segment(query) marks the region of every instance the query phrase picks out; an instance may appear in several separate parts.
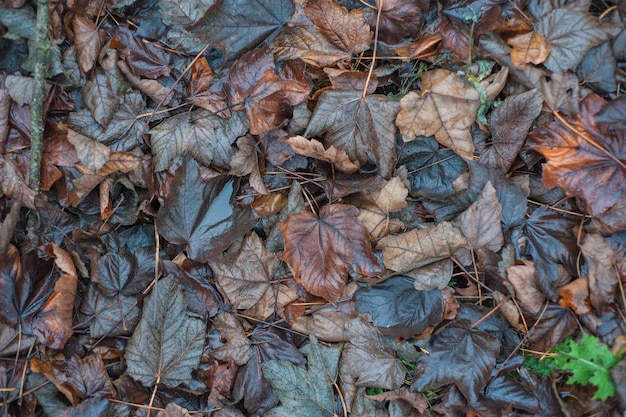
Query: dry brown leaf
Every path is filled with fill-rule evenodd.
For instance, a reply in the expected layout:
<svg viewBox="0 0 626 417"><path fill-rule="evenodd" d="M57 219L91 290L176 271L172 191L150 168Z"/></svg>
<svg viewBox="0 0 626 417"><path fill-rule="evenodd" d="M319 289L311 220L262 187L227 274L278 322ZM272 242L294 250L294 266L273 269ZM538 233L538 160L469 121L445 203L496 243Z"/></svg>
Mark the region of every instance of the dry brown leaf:
<svg viewBox="0 0 626 417"><path fill-rule="evenodd" d="M451 149L460 156L466 159L472 159L474 151L473 141L469 129L476 119L476 113L480 106L480 94L466 80L456 72L444 69L436 69L422 74L421 94L412 91L402 98L399 111L396 119L396 123L405 141L413 141L418 135L429 136L434 136L439 143ZM505 67L497 73L490 76L480 83L482 87L487 92L489 100L493 100L503 88L507 79L508 69Z"/></svg>
<svg viewBox="0 0 626 417"><path fill-rule="evenodd" d="M512 266L506 269L506 277L508 281L513 287L516 296L522 306L531 313L539 312L545 305L546 298L540 289L536 276L535 268L532 262L528 261L522 261L521 265Z"/></svg>
<svg viewBox="0 0 626 417"><path fill-rule="evenodd" d="M529 32L527 33L518 35L508 39L507 42L513 48L511 52L511 60L516 67L520 67L524 64L531 63L538 65L544 62L550 54L551 49L550 45L544 37L538 33L534 32Z"/></svg>
<svg viewBox="0 0 626 417"><path fill-rule="evenodd" d="M214 326L226 340L225 344L212 352L213 356L218 359L224 361L232 360L238 365L244 365L252 356L251 342L246 336L243 328L240 322L234 314L224 312L217 315L212 322Z"/></svg>
<svg viewBox="0 0 626 417"><path fill-rule="evenodd" d="M561 298L558 303L565 308L569 308L579 315L583 315L591 312L591 307L589 303L589 280L583 276L569 283L558 290L558 293Z"/></svg>
<svg viewBox="0 0 626 417"><path fill-rule="evenodd" d="M356 172L359 168L360 164L352 162L349 158L346 152L342 149L338 149L331 145L328 149L325 149L322 143L314 139L308 139L302 136L297 135L289 138L287 141L294 151L297 154L328 162L332 164L341 171L348 173Z"/></svg>
<svg viewBox="0 0 626 417"><path fill-rule="evenodd" d="M237 147L238 149L233 156L231 163L231 169L229 174L242 177L246 175L250 174L250 184L258 193L263 195L269 192L263 181L260 171L258 160L258 156L256 151L257 147L254 139L250 134L237 139Z"/></svg>
<svg viewBox="0 0 626 417"><path fill-rule="evenodd" d="M84 15L77 14L74 18L72 26L74 33L74 41L76 48L78 65L83 74L89 73L93 67L97 59L101 48L102 38L102 34L96 24L88 17Z"/></svg>
<svg viewBox="0 0 626 417"><path fill-rule="evenodd" d="M454 252L467 245L468 243L461 230L448 222L441 222L435 226L423 229L414 229L408 232L395 236L387 236L380 241L377 247L383 251L383 259L386 267L397 272L407 272L422 266L451 257Z"/></svg>

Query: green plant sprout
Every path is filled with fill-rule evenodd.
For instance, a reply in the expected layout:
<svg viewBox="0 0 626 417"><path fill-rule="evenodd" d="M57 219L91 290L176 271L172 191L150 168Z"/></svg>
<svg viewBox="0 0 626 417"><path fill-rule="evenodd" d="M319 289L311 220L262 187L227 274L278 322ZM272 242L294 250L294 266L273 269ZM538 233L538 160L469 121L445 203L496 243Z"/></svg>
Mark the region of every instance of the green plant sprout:
<svg viewBox="0 0 626 417"><path fill-rule="evenodd" d="M605 400L615 394L615 385L610 375L610 370L623 358L623 352L616 356L610 351L607 345L599 343L597 338L588 334L583 334L582 342L576 342L572 338L568 338L552 349L549 356L542 360L532 357L525 358L524 366L539 377L546 377L557 371L567 372L571 375L567 381L568 384L593 385L597 389L592 399Z"/></svg>

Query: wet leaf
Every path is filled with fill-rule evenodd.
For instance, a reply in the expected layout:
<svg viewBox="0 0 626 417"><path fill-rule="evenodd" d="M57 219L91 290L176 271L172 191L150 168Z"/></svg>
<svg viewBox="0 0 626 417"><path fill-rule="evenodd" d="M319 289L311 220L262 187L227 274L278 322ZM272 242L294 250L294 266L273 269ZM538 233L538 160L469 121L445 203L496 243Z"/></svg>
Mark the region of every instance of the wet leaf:
<svg viewBox="0 0 626 417"><path fill-rule="evenodd" d="M77 58L80 69L83 74L89 73L96 62L101 47L102 37L98 27L94 22L86 16L78 14L74 17L73 23L74 41L77 52Z"/></svg>
<svg viewBox="0 0 626 417"><path fill-rule="evenodd" d="M417 39L421 33L425 15L428 10L428 6L427 2L421 0L408 2L400 0L391 0L387 1L377 1L376 6L382 9L380 15L380 20L377 27L379 40L388 44L396 44L408 39Z"/></svg>
<svg viewBox="0 0 626 417"><path fill-rule="evenodd" d="M285 239L285 251L282 257L293 269L296 280L300 280L309 292L323 298L332 303L337 303L342 296L349 274L355 273L367 276L378 276L382 271L371 250L368 231L357 219L358 210L354 207L341 204L323 206L319 216L312 213L303 213L291 214L279 225Z"/></svg>
<svg viewBox="0 0 626 417"><path fill-rule="evenodd" d="M466 79L451 71L443 69L437 69L422 74L421 95L415 92L411 92L402 98L396 123L405 141L412 141L417 136L434 136L440 144L449 148L465 159L473 158L474 146L470 132L470 128L476 119L476 115L480 105L480 93L468 83ZM508 70L504 69L479 83L487 93L487 98L492 101L502 89L507 78Z"/></svg>
<svg viewBox="0 0 626 417"><path fill-rule="evenodd" d="M615 69L617 64L610 42L607 41L593 48L586 54L578 68L577 72L582 80L597 92L604 93L614 93L616 90L616 84L617 82Z"/></svg>
<svg viewBox="0 0 626 417"><path fill-rule="evenodd" d="M615 264L616 254L609 243L605 239L598 235L587 233L580 248L587 264L588 270L590 303L599 314L603 314L609 305L614 299L616 288L618 284L618 275L614 265Z"/></svg>
<svg viewBox="0 0 626 417"><path fill-rule="evenodd" d="M183 296L182 290L174 277L165 277L155 286L145 302L141 319L126 347L125 357L127 365L128 374L145 386L150 387L157 383L163 383L171 388L190 381L192 370L198 366L204 341L204 321L186 316L186 303Z"/></svg>
<svg viewBox="0 0 626 417"><path fill-rule="evenodd" d="M325 416L330 416L334 415L335 406L332 383L337 375L337 365L341 351L341 345L333 345L326 347L319 344L314 335L309 346L310 351L307 357L307 370L281 360L272 360L264 362L261 366L265 377L270 383L274 392L283 405L269 412L265 416L276 416L299 415L304 417Z"/></svg>
<svg viewBox="0 0 626 417"><path fill-rule="evenodd" d="M563 120L550 122L529 135L529 145L546 157L548 161L544 166L543 182L547 187L560 186L568 195L580 198L587 212L615 230L623 230L626 226L624 213L626 209L626 157L622 145L626 132L609 126L595 123L594 116L607 103L596 94L589 94L580 102L580 113L572 117L566 116Z"/></svg>
<svg viewBox="0 0 626 417"><path fill-rule="evenodd" d="M541 16L535 25L535 30L547 40L551 47L551 52L544 65L550 70L559 73L563 73L576 67L591 48L598 45L607 39L608 35L607 31L601 27L600 21L589 13L588 8L585 2L567 4L553 9Z"/></svg>
<svg viewBox="0 0 626 417"><path fill-rule="evenodd" d="M220 253L239 237L247 232L255 222L254 216L250 207L242 209L235 207L232 200L237 188L236 181L225 176L217 177L205 182L201 178L198 164L192 159L186 158L181 166L176 172L176 176L171 186L170 192L157 216L157 224L160 234L171 243L184 244L188 252L188 256L199 262L205 262Z"/></svg>
<svg viewBox="0 0 626 417"><path fill-rule="evenodd" d="M234 315L230 313L220 313L215 318L213 322L214 326L226 340L225 344L213 352L213 356L220 360L227 361L231 360L240 365L246 364L250 359L252 354L251 349L251 342L245 334L243 328L240 323Z"/></svg>
<svg viewBox="0 0 626 417"><path fill-rule="evenodd" d="M207 9L215 3L213 0L196 0L192 1L184 0L163 0L159 2L159 11L164 24L169 26L182 25L188 25L199 20L207 10Z"/></svg>
<svg viewBox="0 0 626 417"><path fill-rule="evenodd" d="M103 128L106 128L112 120L119 103L119 98L111 88L109 81L106 75L100 71L96 71L91 78L85 84L83 91L83 97L86 107L90 110L93 117Z"/></svg>
<svg viewBox="0 0 626 417"><path fill-rule="evenodd" d="M247 130L247 122L241 113L234 113L230 119L223 119L204 110L198 110L189 114L185 113L169 118L149 131L151 135L151 144L154 154L155 170L160 171L168 169L177 157L187 154L191 155L199 162L207 166L213 165L225 169L230 168L230 162L234 152L231 146L239 136L243 136Z"/></svg>
<svg viewBox="0 0 626 417"><path fill-rule="evenodd" d="M476 401L480 392L487 382L494 367L500 348L500 344L498 340L484 331L470 328L470 322L464 319L453 322L435 335L427 347L429 354L421 355L417 362L415 374L411 389L420 391L437 388L453 382L469 401Z"/></svg>
<svg viewBox="0 0 626 417"><path fill-rule="evenodd" d="M438 324L443 320L444 306L444 299L440 290L436 289L428 291L415 290L414 280L405 276L395 276L371 287L358 290L355 295L355 306L360 313L370 313L374 325L379 328L385 334L395 337L409 338L424 332L430 327Z"/></svg>
<svg viewBox="0 0 626 417"><path fill-rule="evenodd" d="M480 162L503 173L508 171L523 145L529 130L534 120L539 116L542 106L542 94L535 89L527 92L507 97L502 104L493 111L489 124L491 129L493 144L480 157Z"/></svg>
<svg viewBox="0 0 626 417"><path fill-rule="evenodd" d="M120 56L130 68L133 73L138 76L150 79L156 79L170 74L169 57L167 53L162 49L155 46L148 42L144 42L125 25L119 25L115 27L114 36L111 42L112 47L119 50Z"/></svg>
<svg viewBox="0 0 626 417"><path fill-rule="evenodd" d="M113 297L109 297L103 294L94 284L90 284L87 290L79 311L83 315L89 319L89 330L92 337L127 335L131 335L139 321L141 311L137 305L137 298L134 296L126 296L120 293Z"/></svg>
<svg viewBox="0 0 626 417"><path fill-rule="evenodd" d="M385 96L373 94L362 97L362 92L354 90L326 90L319 96L317 104L304 136L308 138L318 135L324 134L325 143L346 151L351 160L363 164L370 162L375 163L378 167L382 177L390 178L396 157L395 150L395 125L390 124L388 120L393 120L398 110L398 103L389 99Z"/></svg>
<svg viewBox="0 0 626 417"><path fill-rule="evenodd" d="M258 1L246 0L227 1L223 0L218 0L196 24L192 27L191 31L216 48L224 51L227 59L236 57L259 45L263 42L276 36L282 27L289 21L295 10L294 3L290 0L262 0Z"/></svg>
<svg viewBox="0 0 626 417"><path fill-rule="evenodd" d="M506 275L507 279L514 289L515 296L519 301L521 306L532 313L537 313L542 309L546 302L546 298L539 285L534 265L530 262L524 260L523 264L511 266L506 270Z"/></svg>
<svg viewBox="0 0 626 417"><path fill-rule="evenodd" d="M188 302L188 307L191 312L195 313L201 318L207 316L212 317L217 314L221 306L221 297L216 289L209 280L213 275L209 266L205 264L200 264L187 257L180 266L173 262L169 261L162 261L162 265L165 271L176 276L183 288L184 293Z"/></svg>
<svg viewBox="0 0 626 417"><path fill-rule="evenodd" d="M246 309L250 308L259 301L266 291L272 291L270 282L274 273L280 262L279 258L275 255L267 252L260 239L255 233L249 233L240 244L234 243L230 249L215 260L210 260L209 264L214 272L219 285L233 307L237 309Z"/></svg>

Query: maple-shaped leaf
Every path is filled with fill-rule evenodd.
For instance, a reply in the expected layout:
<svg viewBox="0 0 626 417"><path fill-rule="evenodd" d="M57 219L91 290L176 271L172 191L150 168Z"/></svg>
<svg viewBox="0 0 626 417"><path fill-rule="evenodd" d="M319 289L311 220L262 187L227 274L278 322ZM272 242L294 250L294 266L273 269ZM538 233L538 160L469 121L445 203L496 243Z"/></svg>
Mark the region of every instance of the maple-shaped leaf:
<svg viewBox="0 0 626 417"><path fill-rule="evenodd" d="M90 72L96 62L103 40L103 35L98 27L89 17L79 14L75 14L72 26L74 34L74 41L77 52L77 59L80 70L84 75Z"/></svg>
<svg viewBox="0 0 626 417"><path fill-rule="evenodd" d="M294 59L299 59L312 66L325 68L334 65L338 62L349 60L352 57L350 53L332 44L326 37L322 35L320 28L314 25L297 25L285 27L273 43L273 50L276 58L281 60Z"/></svg>
<svg viewBox="0 0 626 417"><path fill-rule="evenodd" d="M398 272L407 272L416 268L451 257L455 251L467 245L467 241L460 229L447 222L442 222L434 226L422 229L414 229L408 232L394 236L388 236L380 240L377 247L383 251L383 259L386 267Z"/></svg>
<svg viewBox="0 0 626 417"><path fill-rule="evenodd" d="M583 1L570 3L553 9L540 16L535 16L539 19L535 25L535 31L543 36L550 44L551 52L544 64L549 70L558 73L563 73L576 67L590 49L607 40L609 36L608 31L601 26L601 21L589 12L589 2Z"/></svg>
<svg viewBox="0 0 626 417"><path fill-rule="evenodd" d="M93 337L129 335L133 332L139 320L141 311L137 306L137 296L127 296L119 293L112 297L106 296L94 283L90 283L79 310L80 314L89 319L89 325L90 335Z"/></svg>
<svg viewBox="0 0 626 417"><path fill-rule="evenodd" d="M422 354L416 364L416 370L411 388L418 391L438 388L444 385L454 383L469 401L477 401L480 392L487 382L495 366L500 347L498 339L483 331L471 328L471 323L465 319L456 320L433 336L427 348L428 354Z"/></svg>
<svg viewBox="0 0 626 417"><path fill-rule="evenodd" d="M211 6L216 2L213 0L162 0L158 2L159 10L163 23L169 26L183 25L187 25L194 23L200 19L210 6Z"/></svg>
<svg viewBox="0 0 626 417"><path fill-rule="evenodd" d="M368 162L375 163L378 167L381 177L390 178L396 160L395 139L396 128L392 122L398 110L398 102L394 101L383 95L373 94L363 96L362 91L354 90L325 90L321 94L304 136L309 138L318 135L324 134L326 144L345 150L352 161L357 161L363 165Z"/></svg>
<svg viewBox="0 0 626 417"><path fill-rule="evenodd" d="M372 252L367 229L357 219L358 211L357 207L341 204L324 206L318 215L311 213L290 214L279 226L285 239L285 249L282 258L293 269L296 280L300 281L310 293L321 297L333 303L337 303L341 297L349 275L355 273L367 276L377 276L383 272Z"/></svg>
<svg viewBox="0 0 626 417"><path fill-rule="evenodd" d="M141 319L126 347L125 358L129 375L147 387L162 383L169 387L174 387L190 381L192 370L198 366L202 352L205 335L205 322L199 319L188 317L186 313L186 304L182 291L175 277L169 276L159 281L145 301Z"/></svg>
<svg viewBox="0 0 626 417"><path fill-rule="evenodd" d="M179 281L183 288L184 293L187 299L189 311L202 318L206 316L212 317L217 314L222 304L220 295L210 280L213 274L210 267L206 264L200 263L188 258L182 262L180 266L171 261L161 261L164 272L174 275Z"/></svg>
<svg viewBox="0 0 626 417"><path fill-rule="evenodd" d="M411 38L415 39L419 37L424 22L424 18L429 8L428 2L421 0L416 1L390 0L383 1L377 0L376 7L381 8L380 15L380 20L377 27L378 31L378 40L388 44L396 44ZM376 24L376 16L372 16L372 23Z"/></svg>
<svg viewBox="0 0 626 417"><path fill-rule="evenodd" d="M365 10L358 8L348 11L333 0L318 0L320 1L308 2L304 10L306 14L319 29L322 35L332 44L336 47L347 52L351 57L369 48L369 45L372 37L369 25L364 20Z"/></svg>
<svg viewBox="0 0 626 417"><path fill-rule="evenodd" d="M569 196L580 198L587 212L615 230L624 230L626 226L626 148L622 145L626 139L626 131L595 122L594 117L606 103L601 97L595 94L589 94L580 103L580 113L573 116L564 116L541 127L530 134L527 141L531 148L543 154L548 160L543 169L543 182L546 187L560 186Z"/></svg>
<svg viewBox="0 0 626 417"><path fill-rule="evenodd" d="M272 253L268 253L257 234L252 232L239 244L233 244L229 250L218 258L210 260L209 264L214 272L217 282L232 306L237 309L248 309L258 302L268 290L272 291L270 282L274 273L280 262L279 258Z"/></svg>
<svg viewBox="0 0 626 417"><path fill-rule="evenodd" d="M157 215L156 221L160 234L171 243L180 244L185 244L189 257L200 262L205 262L224 251L231 243L244 234L252 227L256 220L251 208L247 206L241 209L234 206L233 200L237 187L236 181L226 176L215 177L205 183L200 176L200 169L196 161L187 157L176 171L175 178L170 187L170 191Z"/></svg>
<svg viewBox="0 0 626 417"><path fill-rule="evenodd" d="M333 384L337 376L337 366L341 352L341 345L332 345L327 347L320 344L315 336L311 336L307 358L307 370L286 361L272 359L261 364L264 376L270 383L275 394L283 405L269 411L265 416L282 417L298 415L304 417L329 417L335 415L335 406Z"/></svg>
<svg viewBox="0 0 626 417"><path fill-rule="evenodd" d="M264 378L261 363L271 360L279 360L288 362L300 367L304 367L306 361L303 355L293 344L286 341L271 328L266 330L258 326L252 333L251 338L252 357L238 372L232 394L233 401L237 402L242 399L244 407L249 413L261 415L278 403L278 399L274 394L268 381Z"/></svg>
<svg viewBox="0 0 626 417"><path fill-rule="evenodd" d="M498 200L495 189L489 180L483 190L480 196L467 210L457 217L453 223L462 230L470 245L471 249L478 250L476 249L487 248L495 252L499 251L504 243L504 238L501 225L502 211L502 207Z"/></svg>
<svg viewBox="0 0 626 417"><path fill-rule="evenodd" d="M197 35L217 49L224 51L227 60L234 58L266 41L276 36L284 25L290 20L295 10L293 0L218 0L196 24L191 28L191 32Z"/></svg>
<svg viewBox="0 0 626 417"><path fill-rule="evenodd" d="M226 169L230 168L230 161L234 152L231 146L239 136L243 136L248 130L247 118L240 112L234 112L231 118L224 119L204 110L198 110L193 112L180 114L169 118L150 130L152 148L154 155L155 171L167 170L177 157L187 153L204 165L213 165L220 168Z"/></svg>
<svg viewBox="0 0 626 417"><path fill-rule="evenodd" d="M282 126L290 119L293 113L291 107L305 100L308 96L312 84L304 76L304 63L300 61L293 61L282 62L276 68L272 51L266 46L256 49L245 54L232 65L228 77L228 82L224 85L224 89L234 110L239 110L245 105L246 112L250 125L250 134L258 134Z"/></svg>
<svg viewBox="0 0 626 417"><path fill-rule="evenodd" d="M481 104L481 96L478 90L471 86L468 81L457 73L446 69L437 69L421 74L421 87L422 93L411 92L402 98L396 122L405 141L414 140L416 136L434 136L439 143L451 149L465 159L472 159L474 150L473 140L470 134L470 128L476 119L477 112ZM488 100L493 100L499 93L504 86L509 70L505 67L497 73L490 76L480 82L480 86L486 93Z"/></svg>
<svg viewBox="0 0 626 417"><path fill-rule="evenodd" d="M214 318L213 323L214 327L226 341L223 345L216 349L212 352L213 356L218 359L224 361L232 361L239 365L245 365L250 359L252 354L250 341L246 335L240 322L234 314L225 312L219 314Z"/></svg>
<svg viewBox="0 0 626 417"><path fill-rule="evenodd" d="M536 88L530 91L507 97L492 113L489 124L492 135L492 146L485 151L480 157L480 162L503 173L508 171L523 145L529 130L534 120L539 116L542 106L542 95Z"/></svg>
<svg viewBox="0 0 626 417"><path fill-rule="evenodd" d="M372 316L373 324L385 334L395 337L409 338L422 333L430 327L438 324L443 320L444 308L444 299L439 289L427 291L416 290L414 286L414 280L405 276L395 276L371 287L358 290L355 295L355 306L360 313L368 313Z"/></svg>

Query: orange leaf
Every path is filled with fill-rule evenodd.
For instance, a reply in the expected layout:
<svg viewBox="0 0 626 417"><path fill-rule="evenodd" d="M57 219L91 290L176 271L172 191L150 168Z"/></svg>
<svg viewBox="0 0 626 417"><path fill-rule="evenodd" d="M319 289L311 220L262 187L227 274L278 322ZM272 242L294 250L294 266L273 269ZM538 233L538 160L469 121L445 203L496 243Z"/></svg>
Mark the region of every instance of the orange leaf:
<svg viewBox="0 0 626 417"><path fill-rule="evenodd" d="M527 33L515 36L507 40L508 44L513 47L511 54L511 58L514 65L518 68L527 63L532 63L537 65L542 63L547 59L550 54L551 49L550 45L543 36L535 32L529 32Z"/></svg>

